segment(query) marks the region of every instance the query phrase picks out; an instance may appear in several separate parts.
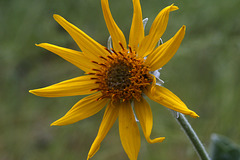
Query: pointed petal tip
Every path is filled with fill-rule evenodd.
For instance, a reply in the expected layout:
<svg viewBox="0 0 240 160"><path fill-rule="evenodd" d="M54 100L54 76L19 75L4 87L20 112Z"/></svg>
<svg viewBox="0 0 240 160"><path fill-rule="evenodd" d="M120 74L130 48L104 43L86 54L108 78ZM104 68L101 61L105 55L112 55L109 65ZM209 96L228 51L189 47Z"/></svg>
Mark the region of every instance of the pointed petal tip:
<svg viewBox="0 0 240 160"><path fill-rule="evenodd" d="M40 44L35 44L35 46L44 48L47 44L48 46L48 43L38 43Z"/></svg>
<svg viewBox="0 0 240 160"><path fill-rule="evenodd" d="M48 49L45 47L47 47L52 44L46 43L38 43L40 44L35 44L35 46L40 47L46 49Z"/></svg>
<svg viewBox="0 0 240 160"><path fill-rule="evenodd" d="M29 94L30 93L37 96L42 96L38 94L40 92L36 91L39 89L35 89L33 90L29 90Z"/></svg>
<svg viewBox="0 0 240 160"><path fill-rule="evenodd" d="M50 124L51 128L53 126L63 126L65 124L61 124L62 120L61 122L61 118L56 120Z"/></svg>
<svg viewBox="0 0 240 160"><path fill-rule="evenodd" d="M165 137L158 137L160 138L156 138L152 140L148 140L148 141L150 144L159 143L163 142L165 139Z"/></svg>
<svg viewBox="0 0 240 160"><path fill-rule="evenodd" d="M179 8L179 7L174 5L174 3L170 6L170 10L173 11L180 9Z"/></svg>
<svg viewBox="0 0 240 160"><path fill-rule="evenodd" d="M185 31L186 29L186 25L183 25L182 27Z"/></svg>
<svg viewBox="0 0 240 160"><path fill-rule="evenodd" d="M198 118L200 116L198 115L194 112L192 111L190 114L190 116L194 118Z"/></svg>
<svg viewBox="0 0 240 160"><path fill-rule="evenodd" d="M56 121L50 124L51 128L53 126L58 126L56 122Z"/></svg>
<svg viewBox="0 0 240 160"><path fill-rule="evenodd" d="M53 17L54 19L58 17L62 17L61 16L57 14L53 14Z"/></svg>
<svg viewBox="0 0 240 160"><path fill-rule="evenodd" d="M63 17L57 14L53 14L53 16L54 20L58 22L60 20L58 19L63 19Z"/></svg>
<svg viewBox="0 0 240 160"><path fill-rule="evenodd" d="M62 126L70 124L70 123L67 124L62 121L62 118L58 119L49 125L52 126Z"/></svg>
<svg viewBox="0 0 240 160"><path fill-rule="evenodd" d="M37 95L35 91L33 90L29 90L29 93L36 95Z"/></svg>
<svg viewBox="0 0 240 160"><path fill-rule="evenodd" d="M160 137L158 141L159 142L163 142L165 139L165 137Z"/></svg>
<svg viewBox="0 0 240 160"><path fill-rule="evenodd" d="M183 25L178 32L180 32L180 33L185 35L186 30L186 26L184 25Z"/></svg>

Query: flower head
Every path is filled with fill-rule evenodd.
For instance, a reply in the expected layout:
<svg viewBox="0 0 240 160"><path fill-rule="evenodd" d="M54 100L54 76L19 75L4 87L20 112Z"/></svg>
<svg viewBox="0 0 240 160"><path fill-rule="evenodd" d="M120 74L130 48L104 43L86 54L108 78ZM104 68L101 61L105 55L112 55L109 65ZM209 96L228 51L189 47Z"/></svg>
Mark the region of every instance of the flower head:
<svg viewBox="0 0 240 160"><path fill-rule="evenodd" d="M131 104L133 104L137 116L140 122L146 140L150 143L162 142L165 138L161 137L153 139L150 138L153 123L151 107L143 97L144 93L151 99L168 108L195 118L199 116L193 111L188 109L187 107L177 96L167 89L156 84L156 77L150 73L162 67L171 59L178 49L185 34L185 26L182 26L176 34L168 41L157 47L156 45L166 29L170 12L178 9L178 7L173 5L164 8L157 16L152 25L148 35L145 36L143 27L141 6L139 0L133 0L134 11L128 46L125 37L113 19L109 7L108 0L101 0L104 18L108 29L112 39L113 49L108 49L92 39L82 31L58 15L54 15L54 19L68 32L78 45L82 52L77 51L45 43L38 44L37 46L44 48L60 56L87 73L85 75L68 80L40 89L30 90L30 92L36 95L46 97L56 97L82 95L89 95L78 102L61 118L50 125L66 125L74 123L91 116L95 114L106 106L105 112L96 138L91 147L88 155L88 159L92 157L98 150L102 141L118 117L119 123L119 129L121 141L124 149L130 159L133 160L137 159L140 146L140 136L138 126L135 120Z"/></svg>

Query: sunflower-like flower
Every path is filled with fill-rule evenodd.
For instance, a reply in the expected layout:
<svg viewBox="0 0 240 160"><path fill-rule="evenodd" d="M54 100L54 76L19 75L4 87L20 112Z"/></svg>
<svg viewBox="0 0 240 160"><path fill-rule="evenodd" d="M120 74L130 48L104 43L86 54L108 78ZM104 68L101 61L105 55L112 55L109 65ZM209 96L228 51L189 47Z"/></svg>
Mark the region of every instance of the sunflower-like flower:
<svg viewBox="0 0 240 160"><path fill-rule="evenodd" d="M78 45L82 52L69 49L46 43L37 44L37 46L44 48L58 55L84 71L85 75L68 80L40 89L30 90L30 92L38 96L47 97L57 97L83 95L89 95L78 102L61 118L50 124L59 126L71 124L94 115L106 106L105 112L96 138L93 143L88 154L88 159L94 155L100 147L100 144L118 117L120 137L123 147L129 158L133 160L137 159L140 147L140 136L138 126L135 119L132 106L133 106L143 131L146 140L150 143L162 142L166 137L161 137L153 139L150 138L153 123L152 112L148 102L144 99L143 95L147 96L151 99L170 109L190 116L195 118L199 116L193 111L188 109L186 105L174 94L163 86L156 84L156 78L152 73L165 65L171 59L178 49L185 34L185 26L182 26L176 34L168 41L157 47L156 45L166 29L169 17L169 13L178 9L178 7L173 5L166 7L158 14L153 23L147 36L145 36L141 8L139 0L133 0L134 11L133 16L129 39L129 45L127 46L126 40L122 32L115 22L110 12L108 0L101 0L102 9L106 24L112 39L113 48L109 49L103 46L91 38L75 26L67 21L59 15L53 15L54 19L68 32Z"/></svg>

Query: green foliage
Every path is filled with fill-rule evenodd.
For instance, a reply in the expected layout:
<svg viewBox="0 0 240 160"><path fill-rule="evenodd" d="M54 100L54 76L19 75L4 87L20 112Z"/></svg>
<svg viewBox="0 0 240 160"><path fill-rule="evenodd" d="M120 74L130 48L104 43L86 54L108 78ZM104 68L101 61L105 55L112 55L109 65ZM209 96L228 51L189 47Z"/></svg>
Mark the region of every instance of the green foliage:
<svg viewBox="0 0 240 160"><path fill-rule="evenodd" d="M59 127L49 127L50 123L64 115L81 97L49 98L42 98L29 94L28 90L42 87L83 74L80 70L51 53L34 45L36 43L46 42L78 50L77 46L68 34L51 18L54 13L61 15L81 29L100 43L105 46L109 35L101 11L100 0L70 0L66 1L54 0L21 0L0 0L0 7L0 103L0 159L9 160L23 159L27 160L74 159L86 159L88 151L96 135L103 113L103 111L92 117L72 125ZM240 145L240 127L236 123L240 111L239 102L240 92L239 55L240 29L239 13L240 0L211 0L193 1L141 0L143 16L150 18L146 28L148 33L152 22L160 10L174 2L180 9L171 13L168 28L162 38L164 42L173 36L182 25L187 25L186 35L178 52L168 64L162 70L161 77L165 82L165 86L181 98L189 108L195 111L201 117L196 119L187 117L203 142L208 147L211 133L217 133L227 136ZM152 138L159 136L165 136L166 140L159 144L147 144L143 134L139 159L190 160L197 158L192 146L168 111L157 103L151 102L154 119ZM92 159L113 159L117 160L128 159L123 150L118 133L117 122L103 142L99 151ZM131 0L109 0L111 10L116 21L128 38L132 15L132 7Z"/></svg>
<svg viewBox="0 0 240 160"><path fill-rule="evenodd" d="M240 160L240 147L235 144L226 137L225 136L221 136L216 134L212 134L211 138L210 151L211 156L212 160Z"/></svg>

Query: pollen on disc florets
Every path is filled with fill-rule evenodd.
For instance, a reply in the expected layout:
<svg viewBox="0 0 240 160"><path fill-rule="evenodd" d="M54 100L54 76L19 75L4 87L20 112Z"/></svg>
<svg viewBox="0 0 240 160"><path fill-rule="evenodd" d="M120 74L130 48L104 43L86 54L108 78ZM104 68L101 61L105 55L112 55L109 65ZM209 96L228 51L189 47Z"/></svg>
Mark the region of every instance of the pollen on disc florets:
<svg viewBox="0 0 240 160"><path fill-rule="evenodd" d="M96 78L91 78L99 84L99 87L91 90L97 90L102 92L102 96L98 99L109 98L113 101L123 101L135 99L139 101L142 95L143 89L153 81L152 77L149 73L149 68L144 63L144 58L137 58L136 54L129 45L129 50L124 48L121 43L119 43L122 48L121 52L117 52L111 48L112 52L106 48L105 48L110 54L106 57L99 56L103 59L103 63L99 63L95 61L91 61L101 66L97 69L92 69L96 73L88 73L96 76Z"/></svg>

